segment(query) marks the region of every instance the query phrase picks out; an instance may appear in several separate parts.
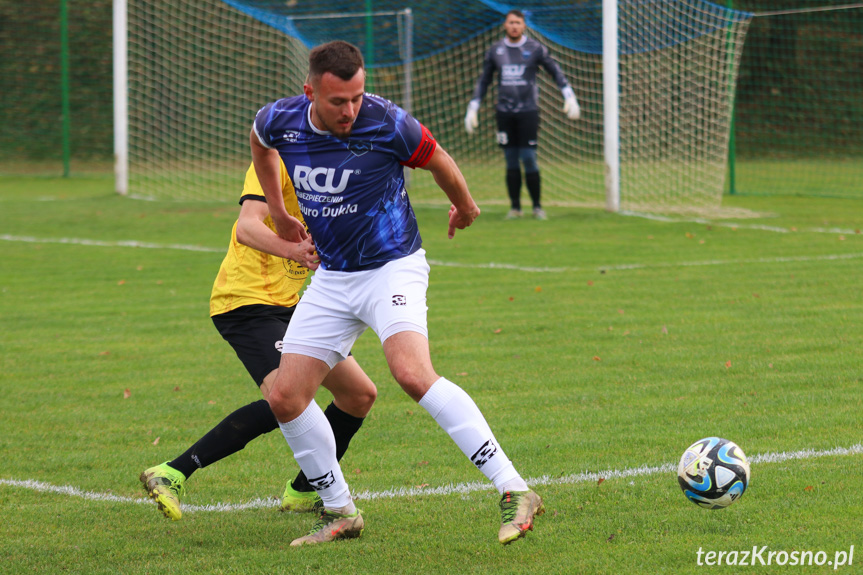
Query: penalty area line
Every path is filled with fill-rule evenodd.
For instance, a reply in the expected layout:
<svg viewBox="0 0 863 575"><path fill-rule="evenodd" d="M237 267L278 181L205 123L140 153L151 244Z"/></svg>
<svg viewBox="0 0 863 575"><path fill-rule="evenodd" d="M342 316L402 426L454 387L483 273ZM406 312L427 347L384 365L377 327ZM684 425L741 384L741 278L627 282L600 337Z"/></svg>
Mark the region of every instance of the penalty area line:
<svg viewBox="0 0 863 575"><path fill-rule="evenodd" d="M677 468L677 464L667 463L662 465L593 472L585 472L558 477L545 475L526 479L527 484L534 487L557 485L571 485L583 483L595 483L600 480L625 479L671 473ZM493 490L493 486L485 480L465 483L444 485L436 487L426 486L410 488L397 488L381 491L359 491L353 497L358 500L392 499L425 495L451 495ZM91 501L138 504L152 504L148 497L135 498L82 490L69 485L59 486L35 480L0 479L0 485L46 493L52 493L85 499ZM838 456L851 456L863 454L863 444L856 444L849 447L841 447L825 450L806 449L797 451L760 454L749 458L752 464L770 464L788 461ZM203 512L212 511L221 512L278 507L280 500L273 498L264 499L259 498L243 503L219 503L203 505L183 504L183 512Z"/></svg>

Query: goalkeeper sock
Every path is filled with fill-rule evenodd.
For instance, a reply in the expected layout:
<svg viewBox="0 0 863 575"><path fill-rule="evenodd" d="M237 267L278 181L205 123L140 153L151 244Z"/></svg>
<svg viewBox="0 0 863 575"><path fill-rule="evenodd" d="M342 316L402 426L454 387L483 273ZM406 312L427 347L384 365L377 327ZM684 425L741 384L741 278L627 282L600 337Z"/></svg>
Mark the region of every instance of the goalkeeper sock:
<svg viewBox="0 0 863 575"><path fill-rule="evenodd" d="M525 174L526 185L533 204L533 208L541 208L541 203L540 199L541 191L541 183L540 174L538 171Z"/></svg>
<svg viewBox="0 0 863 575"><path fill-rule="evenodd" d="M521 178L521 171L518 169L508 169L506 172L506 183L512 209L517 210L521 210L520 198L522 181Z"/></svg>
<svg viewBox="0 0 863 575"><path fill-rule="evenodd" d="M504 486L513 485L515 480L521 480L520 476L497 442L484 417L474 402L467 393L455 384L442 377L436 381L421 399L419 403L450 436L462 451L481 472L492 481L501 494L504 490Z"/></svg>
<svg viewBox="0 0 863 575"><path fill-rule="evenodd" d="M188 479L193 472L241 450L252 440L277 428L278 424L267 402L262 399L235 410L201 438L179 457L168 463L169 466L179 471Z"/></svg>
<svg viewBox="0 0 863 575"><path fill-rule="evenodd" d="M352 438L362 426L364 419L353 416L341 410L332 402L327 407L324 413L332 428L336 444L336 457L339 462L347 449ZM292 482L292 488L299 492L310 492L314 490L308 481L304 473L301 470L298 475Z"/></svg>

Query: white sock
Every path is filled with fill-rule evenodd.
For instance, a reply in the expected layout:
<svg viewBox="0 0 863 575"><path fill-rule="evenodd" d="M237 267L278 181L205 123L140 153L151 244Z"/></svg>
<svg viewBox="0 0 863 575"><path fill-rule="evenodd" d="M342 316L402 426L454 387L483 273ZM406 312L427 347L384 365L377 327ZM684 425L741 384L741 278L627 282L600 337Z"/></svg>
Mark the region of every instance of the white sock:
<svg viewBox="0 0 863 575"><path fill-rule="evenodd" d="M321 497L326 508L331 509L338 509L343 513L351 513L354 506L348 487L336 457L335 439L330 425L323 412L314 400L312 401L303 413L294 420L284 423L279 423L281 430L302 470L310 483Z"/></svg>
<svg viewBox="0 0 863 575"><path fill-rule="evenodd" d="M507 492L511 492L528 491L529 489L524 479L519 476L515 479L506 482L499 487L501 493Z"/></svg>
<svg viewBox="0 0 863 575"><path fill-rule="evenodd" d="M442 377L434 383L419 403L449 435L462 451L481 472L492 481L500 493L506 491L505 487L519 481L524 482L497 442L483 415L468 394L457 385Z"/></svg>

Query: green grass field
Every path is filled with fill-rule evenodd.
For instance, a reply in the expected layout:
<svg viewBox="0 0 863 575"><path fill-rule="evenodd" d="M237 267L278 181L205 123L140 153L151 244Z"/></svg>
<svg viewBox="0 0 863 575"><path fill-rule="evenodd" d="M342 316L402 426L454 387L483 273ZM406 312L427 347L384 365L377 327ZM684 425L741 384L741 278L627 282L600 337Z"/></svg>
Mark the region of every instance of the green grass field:
<svg viewBox="0 0 863 575"><path fill-rule="evenodd" d="M278 513L275 500L298 469L283 438L275 432L189 479L184 520L169 523L144 496L136 478L142 469L174 457L233 409L259 397L256 387L208 319L208 296L238 208L230 204L142 202L115 196L110 179L0 177L0 454L0 573L635 573L855 573L863 562L863 500L860 496L863 320L863 202L849 199L742 196L726 198L727 206L770 216L736 221L662 221L586 210L551 208L549 221L504 221L505 205L488 205L475 225L447 241L445 206L416 209L432 269L429 295L432 354L437 370L465 388L480 405L507 454L545 500L548 510L526 539L504 548L497 543L498 495L427 414L393 383L374 334L363 335L353 352L379 386L379 400L342 463L367 522L362 539L296 550L288 544L312 525L313 517ZM753 458L751 485L742 499L727 510L708 512L685 501L671 469L689 443L711 434L733 439ZM770 565L708 567L697 553L751 550L755 546L779 553ZM776 565L795 552L823 553L821 566Z"/></svg>

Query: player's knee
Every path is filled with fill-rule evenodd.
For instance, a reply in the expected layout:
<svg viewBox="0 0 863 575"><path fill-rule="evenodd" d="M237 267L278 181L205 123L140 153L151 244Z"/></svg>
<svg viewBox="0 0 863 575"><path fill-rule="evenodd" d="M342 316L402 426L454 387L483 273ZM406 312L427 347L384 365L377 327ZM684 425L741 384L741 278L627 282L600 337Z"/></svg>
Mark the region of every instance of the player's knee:
<svg viewBox="0 0 863 575"><path fill-rule="evenodd" d="M361 402L361 408L365 410L366 414L370 411L377 398L377 389L375 385L370 382L370 384L366 390L365 389L360 398Z"/></svg>
<svg viewBox="0 0 863 575"><path fill-rule="evenodd" d="M368 414L377 398L377 387L369 380L367 385L352 394L351 401L353 409L357 416L364 417Z"/></svg>
<svg viewBox="0 0 863 575"><path fill-rule="evenodd" d="M536 148L524 147L519 149L522 163L526 173L532 173L539 171L536 150Z"/></svg>
<svg viewBox="0 0 863 575"><path fill-rule="evenodd" d="M412 370L404 370L400 372L393 371L393 376L405 392L413 399L418 402L426 393L436 379L436 376L423 374Z"/></svg>
<svg viewBox="0 0 863 575"><path fill-rule="evenodd" d="M344 387L334 387L331 391L333 395L335 405L341 410L355 417L364 418L368 414L377 398L377 389L373 382L367 378L353 379L350 386Z"/></svg>
<svg viewBox="0 0 863 575"><path fill-rule="evenodd" d="M285 392L282 387L276 386L270 390L267 399L271 410L278 421L283 422L291 421L301 415L306 406L299 406L295 397Z"/></svg>
<svg viewBox="0 0 863 575"><path fill-rule="evenodd" d="M505 162L507 170L520 170L519 157L519 148L513 147L505 147L504 150Z"/></svg>

